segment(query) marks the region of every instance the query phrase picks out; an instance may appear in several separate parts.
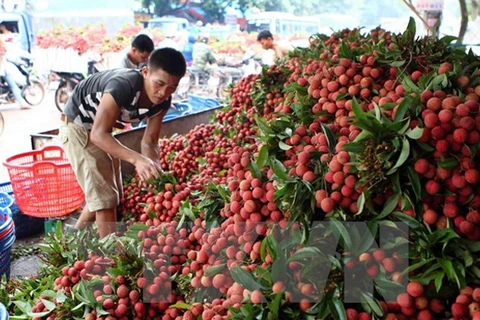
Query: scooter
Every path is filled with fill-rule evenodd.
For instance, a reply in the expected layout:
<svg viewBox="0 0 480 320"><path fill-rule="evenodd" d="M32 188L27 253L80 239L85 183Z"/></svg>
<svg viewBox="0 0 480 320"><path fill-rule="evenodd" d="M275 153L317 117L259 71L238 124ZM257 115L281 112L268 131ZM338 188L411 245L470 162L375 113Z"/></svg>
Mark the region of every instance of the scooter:
<svg viewBox="0 0 480 320"><path fill-rule="evenodd" d="M211 75L203 70L193 67L187 67L187 73L184 78L182 78L176 92L176 96L181 100L187 98L189 93L212 96L220 98L224 98L226 94L226 89L233 83L237 81L245 74L241 68L234 66L228 66L220 66L213 71Z"/></svg>
<svg viewBox="0 0 480 320"><path fill-rule="evenodd" d="M17 53L14 55L7 54L4 61L6 71L14 80L21 90L21 93L26 102L30 105L34 106L39 104L43 101L45 94L45 90L41 81L36 77L32 73L33 60L28 52L25 52L21 54ZM0 78L0 103L11 103L15 102L14 96L3 75Z"/></svg>
<svg viewBox="0 0 480 320"><path fill-rule="evenodd" d="M58 110L62 113L65 106L74 89L78 83L86 78L84 74L79 72L75 72L53 71L52 69L51 73L53 77L59 79L59 84L55 92L55 105ZM101 70L100 65L95 60L91 60L88 62L87 77Z"/></svg>

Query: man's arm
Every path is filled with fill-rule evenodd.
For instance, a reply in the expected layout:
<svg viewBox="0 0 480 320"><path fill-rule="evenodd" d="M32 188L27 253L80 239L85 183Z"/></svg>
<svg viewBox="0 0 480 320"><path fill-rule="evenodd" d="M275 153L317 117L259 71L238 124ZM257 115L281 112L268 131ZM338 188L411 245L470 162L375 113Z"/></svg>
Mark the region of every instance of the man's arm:
<svg viewBox="0 0 480 320"><path fill-rule="evenodd" d="M159 147L158 143L163 122L163 118L168 111L168 109L161 112L152 118L148 118L146 128L141 143L141 153L150 159L154 162L160 167L160 160Z"/></svg>
<svg viewBox="0 0 480 320"><path fill-rule="evenodd" d="M136 168L138 173L142 180L147 180L158 175L158 170L153 162L147 158L123 145L111 135L112 129L116 123L119 112L119 108L113 96L109 93L104 93L98 107L94 123L90 135L91 142L110 155L133 164Z"/></svg>

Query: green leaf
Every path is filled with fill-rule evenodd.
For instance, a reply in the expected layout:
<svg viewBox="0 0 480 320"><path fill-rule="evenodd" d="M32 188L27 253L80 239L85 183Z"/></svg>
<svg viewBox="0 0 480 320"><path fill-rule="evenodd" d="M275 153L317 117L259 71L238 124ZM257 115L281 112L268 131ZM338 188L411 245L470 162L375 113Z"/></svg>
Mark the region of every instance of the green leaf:
<svg viewBox="0 0 480 320"><path fill-rule="evenodd" d="M409 32L411 37L415 37L416 33L416 28L415 19L412 17L410 17L409 22L407 26L406 32L407 31Z"/></svg>
<svg viewBox="0 0 480 320"><path fill-rule="evenodd" d="M458 161L456 158L452 157L448 158L445 158L438 162L438 166L444 169L453 169L458 166Z"/></svg>
<svg viewBox="0 0 480 320"><path fill-rule="evenodd" d="M415 194L417 200L420 200L422 197L422 195L420 179L417 172L416 172L412 166L409 166L408 169L408 176L412 185L413 190Z"/></svg>
<svg viewBox="0 0 480 320"><path fill-rule="evenodd" d="M400 194L397 193L392 197L387 200L383 209L380 213L377 219L382 219L391 213L397 206L400 198Z"/></svg>
<svg viewBox="0 0 480 320"><path fill-rule="evenodd" d="M364 152L365 148L364 144L359 142L351 142L343 145L343 150L345 150L345 151L357 154L360 154Z"/></svg>
<svg viewBox="0 0 480 320"><path fill-rule="evenodd" d="M156 216L156 212L152 210L148 210L147 215L150 219L154 219Z"/></svg>
<svg viewBox="0 0 480 320"><path fill-rule="evenodd" d="M282 141L279 141L279 148L282 150L286 151L294 147L292 146L287 144Z"/></svg>
<svg viewBox="0 0 480 320"><path fill-rule="evenodd" d="M361 120L366 120L366 113L362 110L355 97L353 97L352 102L352 110L354 113L356 117L356 119Z"/></svg>
<svg viewBox="0 0 480 320"><path fill-rule="evenodd" d="M183 302L178 302L168 307L172 308L181 309L187 310L191 310L191 305L188 304Z"/></svg>
<svg viewBox="0 0 480 320"><path fill-rule="evenodd" d="M437 292L439 292L442 286L444 275L445 277L445 273L439 272L435 277L435 287Z"/></svg>
<svg viewBox="0 0 480 320"><path fill-rule="evenodd" d="M253 177L255 178L262 179L262 174L256 162L252 161L251 161L249 165L249 169L252 174Z"/></svg>
<svg viewBox="0 0 480 320"><path fill-rule="evenodd" d="M418 221L410 216L400 212L396 212L395 214L399 220L400 220L405 223L411 228L416 229L420 229L425 227Z"/></svg>
<svg viewBox="0 0 480 320"><path fill-rule="evenodd" d="M416 127L412 129L409 129L406 133L407 136L411 139L416 140L420 138L423 134L424 129L419 127Z"/></svg>
<svg viewBox="0 0 480 320"><path fill-rule="evenodd" d="M226 265L225 263L223 264L222 264L211 266L208 268L206 270L204 274L206 277L210 277L215 275L219 273L224 269L225 269Z"/></svg>
<svg viewBox="0 0 480 320"><path fill-rule="evenodd" d="M407 89L409 89L406 91L419 92L421 91L419 87L410 79L408 78L404 78L403 82L402 80L402 85Z"/></svg>
<svg viewBox="0 0 480 320"><path fill-rule="evenodd" d="M404 65L405 64L405 60L401 60L399 61L394 61L390 63L390 66L396 67L400 67Z"/></svg>
<svg viewBox="0 0 480 320"><path fill-rule="evenodd" d="M338 101L343 99L349 96L349 94L347 93L342 93L338 95L337 95L335 99L335 101Z"/></svg>
<svg viewBox="0 0 480 320"><path fill-rule="evenodd" d="M338 238L343 240L344 245L344 249L347 250L351 251L353 247L352 241L349 234L347 230L343 224L337 220L331 220L330 223L331 226L336 235L341 235Z"/></svg>
<svg viewBox="0 0 480 320"><path fill-rule="evenodd" d="M332 315L334 319L339 320L347 320L345 308L342 301L338 298L335 297L329 301L329 308Z"/></svg>
<svg viewBox="0 0 480 320"><path fill-rule="evenodd" d="M233 279L243 287L249 291L253 291L261 288L260 284L256 282L251 273L250 273L246 271L240 267L238 267L230 269L230 273Z"/></svg>
<svg viewBox="0 0 480 320"><path fill-rule="evenodd" d="M387 173L388 176L396 171L395 169L399 168L402 164L403 165L408 158L410 154L410 144L408 140L409 139L404 138L402 141L402 148L399 156L396 163L395 164Z"/></svg>
<svg viewBox="0 0 480 320"><path fill-rule="evenodd" d="M319 249L315 247L305 247L296 251L295 254L290 257L287 261L288 262L305 260L306 259L318 259L322 257L322 255Z"/></svg>
<svg viewBox="0 0 480 320"><path fill-rule="evenodd" d="M284 166L281 161L280 161L277 159L273 159L272 162L272 169L274 173L279 179L284 180L284 181L289 179L286 168Z"/></svg>
<svg viewBox="0 0 480 320"><path fill-rule="evenodd" d="M56 296L56 302L60 304L64 303L68 297L62 292L64 291L57 291Z"/></svg>
<svg viewBox="0 0 480 320"><path fill-rule="evenodd" d="M404 273L406 273L406 274L418 269L436 260L435 258L429 258L431 259L424 260L410 266L406 269Z"/></svg>
<svg viewBox="0 0 480 320"><path fill-rule="evenodd" d="M371 309L375 314L379 316L383 316L383 310L381 306L377 300L369 293L362 292L361 295L362 298L365 302Z"/></svg>
<svg viewBox="0 0 480 320"><path fill-rule="evenodd" d="M362 192L362 193L357 200L357 206L358 210L357 215L362 213L365 205L365 192Z"/></svg>
<svg viewBox="0 0 480 320"><path fill-rule="evenodd" d="M227 188L226 185L222 184L217 186L217 189L221 198L225 201L229 201L230 197L229 193Z"/></svg>
<svg viewBox="0 0 480 320"><path fill-rule="evenodd" d="M394 123L401 122L399 121L403 120L406 113L409 109L410 105L411 105L413 100L412 96L407 96L399 105L394 118Z"/></svg>
<svg viewBox="0 0 480 320"><path fill-rule="evenodd" d="M447 46L451 44L451 42L458 39L457 37L449 35L447 35L443 37L439 40L442 42Z"/></svg>
<svg viewBox="0 0 480 320"><path fill-rule="evenodd" d="M256 161L258 167L261 169L267 164L269 155L268 148L266 145L263 145L260 150L258 157Z"/></svg>
<svg viewBox="0 0 480 320"><path fill-rule="evenodd" d="M274 134L274 131L269 127L264 119L260 117L256 114L254 114L254 119L260 129L265 135Z"/></svg>
<svg viewBox="0 0 480 320"><path fill-rule="evenodd" d="M479 252L480 250L480 241L468 241L467 244L468 249L472 252Z"/></svg>
<svg viewBox="0 0 480 320"><path fill-rule="evenodd" d="M375 118L380 121L382 117L382 114L380 109L378 105L374 102L373 101L375 116Z"/></svg>
<svg viewBox="0 0 480 320"><path fill-rule="evenodd" d="M88 304L84 303L86 302L81 302L81 303L74 307L71 311L74 311L79 310Z"/></svg>
<svg viewBox="0 0 480 320"><path fill-rule="evenodd" d="M277 316L279 315L281 300L282 302L283 293L279 292L281 293L276 294L273 300L269 305L270 313L271 311L273 318L271 319L276 319L280 318Z"/></svg>
<svg viewBox="0 0 480 320"><path fill-rule="evenodd" d="M336 144L334 135L333 134L329 127L324 124L325 123L320 123L323 131L327 139L327 142L330 150L333 151L335 147Z"/></svg>

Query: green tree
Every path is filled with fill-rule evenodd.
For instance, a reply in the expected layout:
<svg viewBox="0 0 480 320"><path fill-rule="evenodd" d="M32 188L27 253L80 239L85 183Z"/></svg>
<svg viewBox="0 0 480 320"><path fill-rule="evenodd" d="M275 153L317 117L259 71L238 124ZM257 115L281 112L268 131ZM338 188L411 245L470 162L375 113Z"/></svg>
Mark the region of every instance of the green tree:
<svg viewBox="0 0 480 320"><path fill-rule="evenodd" d="M265 5L264 4L265 1L261 0L240 0L238 1L237 2L237 9L242 13L243 17L245 17L247 10L253 8L264 9Z"/></svg>
<svg viewBox="0 0 480 320"><path fill-rule="evenodd" d="M223 22L226 10L229 6L238 9L244 17L248 9L255 7L263 9L264 5L263 6L264 1L260 0L241 0L237 1L229 0L207 0L202 2L201 7L206 13L209 21L214 21Z"/></svg>
<svg viewBox="0 0 480 320"><path fill-rule="evenodd" d="M142 6L147 9L148 12L151 13L151 8L153 8L153 13L157 16L161 17L162 16L169 15L175 13L175 12L184 8L190 3L186 0L141 0Z"/></svg>
<svg viewBox="0 0 480 320"><path fill-rule="evenodd" d="M225 14L227 8L232 5L233 1L234 0L205 0L207 1L202 1L201 7L205 12L207 16L207 20L211 22L215 22L216 21L222 23L224 22L224 18Z"/></svg>

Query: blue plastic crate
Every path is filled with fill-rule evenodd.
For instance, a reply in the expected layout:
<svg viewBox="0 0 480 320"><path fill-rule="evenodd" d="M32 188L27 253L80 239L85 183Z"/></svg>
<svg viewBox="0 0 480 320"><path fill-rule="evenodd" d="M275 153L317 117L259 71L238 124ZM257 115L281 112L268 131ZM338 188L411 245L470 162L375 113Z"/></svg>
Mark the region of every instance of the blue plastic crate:
<svg viewBox="0 0 480 320"><path fill-rule="evenodd" d="M191 106L193 110L193 111L197 111L208 110L215 108L221 105L219 101L214 98L210 97L203 97L198 95L190 94L189 94L188 98L188 102Z"/></svg>
<svg viewBox="0 0 480 320"><path fill-rule="evenodd" d="M9 181L5 183L0 183L0 193L5 193L9 195L13 201L9 208L15 224L16 238L22 238L31 236L43 232L44 228L44 218L37 218L25 215L21 212L15 200L11 184Z"/></svg>
<svg viewBox="0 0 480 320"><path fill-rule="evenodd" d="M0 208L5 209L10 209L14 201L13 199L8 193L4 192L0 192Z"/></svg>
<svg viewBox="0 0 480 320"><path fill-rule="evenodd" d="M0 213L0 278L5 274L8 279L10 275L11 249L11 248L16 239L15 234L15 227L12 218L8 214L4 213ZM1 210L3 210L10 209L6 208Z"/></svg>

